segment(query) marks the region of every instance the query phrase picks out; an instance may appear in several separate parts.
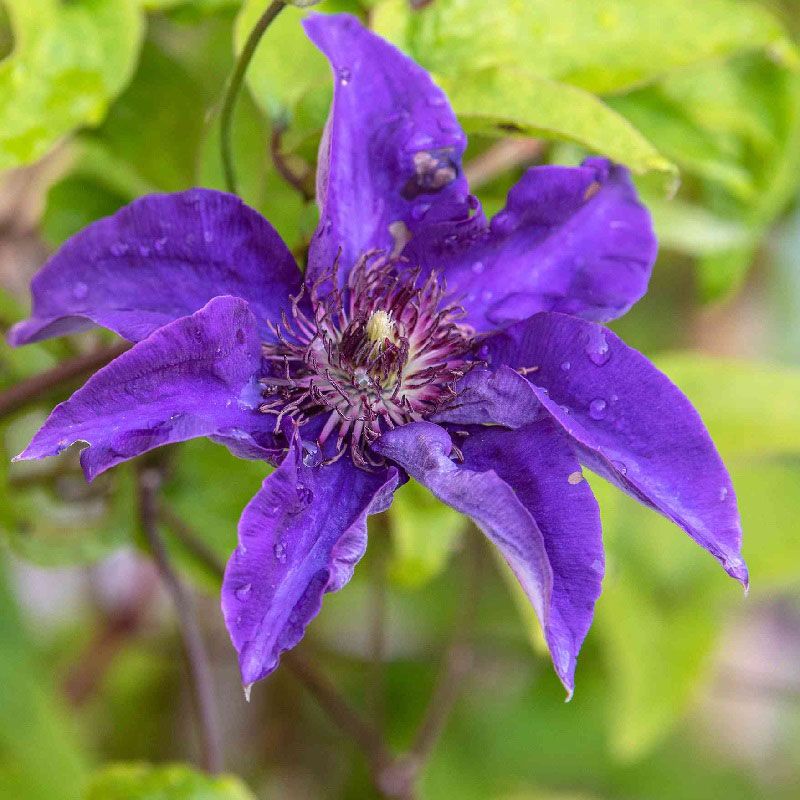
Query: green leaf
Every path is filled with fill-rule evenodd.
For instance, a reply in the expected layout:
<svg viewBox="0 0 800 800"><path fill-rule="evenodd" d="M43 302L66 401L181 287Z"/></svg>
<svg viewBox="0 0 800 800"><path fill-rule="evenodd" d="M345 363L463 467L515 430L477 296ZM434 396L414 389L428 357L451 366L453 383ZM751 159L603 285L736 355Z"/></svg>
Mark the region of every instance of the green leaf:
<svg viewBox="0 0 800 800"><path fill-rule="evenodd" d="M591 482L603 510L604 535L608 552L608 570L596 617L596 629L603 642L611 690L611 742L616 753L624 758L640 758L679 723L708 673L712 655L730 608L743 608L739 588L723 575L721 569L674 525L596 478ZM794 533L800 509L800 494L796 490L800 474L797 464L759 462L732 470L744 528L744 553L750 567L753 595L767 597L796 583L796 565L800 557L800 540Z"/></svg>
<svg viewBox="0 0 800 800"><path fill-rule="evenodd" d="M254 800L254 795L236 778L231 776L213 777L199 773L186 766L176 765L157 767L141 764L122 764L105 768L92 778L84 800Z"/></svg>
<svg viewBox="0 0 800 800"><path fill-rule="evenodd" d="M640 172L655 170L675 174L675 167L623 117L610 108L594 95L576 87L542 78L518 68L504 67L468 73L457 78L440 80L449 96L454 109L469 132L484 134L504 135L510 132L531 136L572 141L589 150L603 154Z"/></svg>
<svg viewBox="0 0 800 800"><path fill-rule="evenodd" d="M800 453L800 404L796 401L800 393L800 370L789 367L728 359L718 359L698 354L682 353L657 358L656 363L686 394L699 411L724 458L752 458Z"/></svg>
<svg viewBox="0 0 800 800"><path fill-rule="evenodd" d="M428 490L411 480L396 492L389 514L392 535L393 551L389 566L390 576L397 584L408 587L420 587L443 570L454 550L465 524L465 518L432 496Z"/></svg>
<svg viewBox="0 0 800 800"><path fill-rule="evenodd" d="M373 24L377 31L391 39L434 73L453 78L482 68L525 68L526 72L584 88L588 91L602 94L623 91L655 80L672 71L707 60L722 58L743 51L768 48L775 57L796 63L798 56L781 25L770 13L756 4L728 0L580 0L554 4L546 0L439 0L412 14L407 0L387 0L374 11Z"/></svg>
<svg viewBox="0 0 800 800"><path fill-rule="evenodd" d="M284 11L271 25L255 53L247 74L247 82L255 100L271 119L289 118L301 100L316 92L321 95L320 102L315 103L317 110L314 128L320 128L324 122L331 92L331 74L327 60L305 35L300 21L306 13L292 7ZM235 24L235 47L237 52L241 51L251 31L265 9L264 0L246 0ZM313 11L332 13L340 11L358 14L361 10L357 0L329 0Z"/></svg>
<svg viewBox="0 0 800 800"><path fill-rule="evenodd" d="M667 200L662 197L648 197L646 203L653 219L658 239L661 246L692 255L700 256L725 252L748 245L752 236L743 222L730 220L717 216L699 205L678 199Z"/></svg>
<svg viewBox="0 0 800 800"><path fill-rule="evenodd" d="M221 564L226 561L236 545L238 521L243 509L260 487L270 468L262 462L234 458L225 448L206 439L196 439L177 447L174 467L164 492L167 504ZM210 589L219 589L220 576L209 569L175 539L171 537L169 542L174 555L193 578Z"/></svg>
<svg viewBox="0 0 800 800"><path fill-rule="evenodd" d="M767 229L800 187L800 74L759 55L752 55L721 64L699 67L671 76L658 85L610 100L610 104L627 118L688 176L686 195L693 193L692 203L745 232L745 238L724 249L707 252L700 264L700 286L704 299L715 299L736 288L741 282Z"/></svg>
<svg viewBox="0 0 800 800"><path fill-rule="evenodd" d="M0 694L0 796L17 800L79 800L87 766L71 723L45 676L51 675L35 657L9 589L5 558L0 558Z"/></svg>
<svg viewBox="0 0 800 800"><path fill-rule="evenodd" d="M43 156L62 137L81 126L100 124L110 102L123 89L133 74L143 33L143 20L136 0L78 0L68 3L57 0L7 0L6 4L15 36L15 49L0 65L0 170L30 163Z"/></svg>

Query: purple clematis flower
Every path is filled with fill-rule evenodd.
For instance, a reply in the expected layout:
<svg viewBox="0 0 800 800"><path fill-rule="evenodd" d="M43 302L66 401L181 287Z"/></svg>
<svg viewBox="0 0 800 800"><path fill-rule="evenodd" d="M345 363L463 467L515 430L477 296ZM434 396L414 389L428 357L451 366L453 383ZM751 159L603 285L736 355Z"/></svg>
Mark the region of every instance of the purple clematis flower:
<svg viewBox="0 0 800 800"><path fill-rule="evenodd" d="M57 252L33 280L33 316L15 327L10 338L19 345L101 324L135 344L56 409L19 459L53 456L78 440L88 444L80 456L87 478L160 445L207 435L240 455L278 464L240 518L239 542L225 573L221 605L247 686L269 674L319 610L324 593L344 587L366 548L366 516L386 509L398 484L410 476L477 523L510 564L539 616L558 676L571 694L577 655L590 624L604 569L599 513L581 463L673 521L716 557L730 575L747 585L736 499L727 473L695 409L668 379L600 323L619 317L645 293L657 249L651 223L624 168L593 158L576 168L547 166L530 169L511 191L505 209L487 223L460 170L466 140L445 97L423 70L349 16L312 15L305 21L306 32L332 63L335 81L333 106L321 147L317 190L321 216L304 277L271 225L232 195L205 190L145 197L80 232Z"/></svg>

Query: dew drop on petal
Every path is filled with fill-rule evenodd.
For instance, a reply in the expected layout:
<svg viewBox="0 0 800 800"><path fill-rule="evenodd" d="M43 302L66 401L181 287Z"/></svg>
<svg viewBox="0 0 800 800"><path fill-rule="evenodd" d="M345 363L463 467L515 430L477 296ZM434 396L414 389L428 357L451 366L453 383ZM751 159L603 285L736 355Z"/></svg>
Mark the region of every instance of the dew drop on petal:
<svg viewBox="0 0 800 800"><path fill-rule="evenodd" d="M313 499L313 492L308 487L298 484L296 488L299 504L301 508L310 504Z"/></svg>
<svg viewBox="0 0 800 800"><path fill-rule="evenodd" d="M307 441L302 442L303 455L302 459L305 466L312 467L318 466L321 462L321 455L319 447L313 442Z"/></svg>
<svg viewBox="0 0 800 800"><path fill-rule="evenodd" d="M154 242L154 248L158 253L163 252L166 246L167 242L167 237L161 237Z"/></svg>
<svg viewBox="0 0 800 800"><path fill-rule="evenodd" d="M565 361L561 363L561 369L564 371L569 371L571 367L571 363L569 361Z"/></svg>
<svg viewBox="0 0 800 800"><path fill-rule="evenodd" d="M274 555L276 559L279 563L285 563L287 557L286 552L286 546L281 542L279 542L274 545L273 550Z"/></svg>
<svg viewBox="0 0 800 800"><path fill-rule="evenodd" d="M128 245L123 242L115 242L110 246L110 250L111 254L117 257L124 255L128 252Z"/></svg>
<svg viewBox="0 0 800 800"><path fill-rule="evenodd" d="M204 230L203 237L205 243L209 244L214 241L214 233L208 230Z"/></svg>
<svg viewBox="0 0 800 800"><path fill-rule="evenodd" d="M430 203L425 202L421 202L413 206L411 211L411 215L413 219L417 221L421 221L426 216L428 212L432 207Z"/></svg>
<svg viewBox="0 0 800 800"><path fill-rule="evenodd" d="M139 250L139 254L143 257L148 257L150 254L150 247L146 245L140 245Z"/></svg>
<svg viewBox="0 0 800 800"><path fill-rule="evenodd" d="M597 398L592 400L589 406L589 416L595 420L601 420L605 418L607 409L607 404L605 400L601 398Z"/></svg>
<svg viewBox="0 0 800 800"><path fill-rule="evenodd" d="M586 346L585 351L590 360L597 366L602 366L606 364L610 358L610 350L605 335L600 329L591 334L588 342Z"/></svg>
<svg viewBox="0 0 800 800"><path fill-rule="evenodd" d="M447 105L447 101L443 95L439 94L431 94L427 99L427 104L434 108L441 108Z"/></svg>
<svg viewBox="0 0 800 800"><path fill-rule="evenodd" d="M73 287L73 297L77 300L81 300L85 298L88 294L89 289L87 284L83 282L76 282Z"/></svg>
<svg viewBox="0 0 800 800"><path fill-rule="evenodd" d="M617 470L620 474L625 475L627 474L628 470L627 466L623 462L619 461L610 461L615 470Z"/></svg>
<svg viewBox="0 0 800 800"><path fill-rule="evenodd" d="M494 297L494 293L490 290L484 290L481 294L481 300L487 303L491 301Z"/></svg>
<svg viewBox="0 0 800 800"><path fill-rule="evenodd" d="M406 145L406 150L412 153L416 153L420 151L424 151L428 148L431 148L435 143L433 137L421 131L417 131L411 138Z"/></svg>
<svg viewBox="0 0 800 800"><path fill-rule="evenodd" d="M483 273L485 269L483 262L478 261L473 263L471 269L474 274L479 275Z"/></svg>
<svg viewBox="0 0 800 800"><path fill-rule="evenodd" d="M728 488L725 486L721 486L719 492L719 498L720 502L724 502L727 499L728 495Z"/></svg>
<svg viewBox="0 0 800 800"><path fill-rule="evenodd" d="M340 68L338 71L339 82L341 86L348 86L352 78L352 74L350 70L346 68Z"/></svg>
<svg viewBox="0 0 800 800"><path fill-rule="evenodd" d="M252 588L252 583L247 583L238 587L234 592L236 598L240 601L244 601L250 593Z"/></svg>

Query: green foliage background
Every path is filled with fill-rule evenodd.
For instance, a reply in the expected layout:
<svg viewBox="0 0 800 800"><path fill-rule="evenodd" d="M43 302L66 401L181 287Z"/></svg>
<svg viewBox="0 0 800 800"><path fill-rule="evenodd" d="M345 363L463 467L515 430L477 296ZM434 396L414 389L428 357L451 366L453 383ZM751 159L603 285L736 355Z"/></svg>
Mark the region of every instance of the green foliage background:
<svg viewBox="0 0 800 800"><path fill-rule="evenodd" d="M573 163L591 151L629 164L656 219L662 246L651 293L615 328L662 367L698 406L733 473L742 510L753 589L747 603L707 556L663 520L593 479L603 513L609 568L596 620L580 662L576 697L568 707L543 654L534 620L505 574L487 556L476 631L478 664L422 782L425 800L565 800L581 798L795 798L800 792L800 667L774 693L771 647L757 651L760 680L722 703L729 679L730 632L778 613L788 640L800 642L800 327L800 207L800 3L732 0L435 0L414 11L407 0L325 0L316 10L355 12L425 66L448 92L471 139L469 161L505 138L537 137L544 161ZM0 788L0 798L34 800L234 800L305 797L371 797L364 765L290 679L279 671L244 705L214 601L218 580L208 564L168 529L170 551L203 600L223 702L229 767L243 777L210 780L175 762L192 761L196 746L175 633L157 600L145 623L116 648L91 696L77 701L69 680L86 659L98 659L97 637L119 605L86 597L54 622L31 610L31 575L55 585L72 575L94 582L106 557L139 547L132 472L123 466L86 487L72 452L44 464L9 464L58 395L0 424ZM266 3L260 0L4 0L0 22L0 170L44 169L46 192L37 233L49 248L141 194L200 185L222 188L214 110L237 50ZM406 742L424 708L458 603L463 521L419 489L401 489L390 516L388 709L392 742ZM297 8L282 13L256 55L236 119L235 152L244 198L269 218L293 248L304 247L317 213L276 175L265 149L274 123L285 125L284 150L312 167L331 92L327 65L302 34ZM262 465L238 461L208 442L173 447L165 501L220 560L234 547L237 516L266 474ZM346 593L329 598L309 637L313 651L357 702L363 700L372 550ZM96 334L13 351L0 342L0 391L107 337ZM754 692L762 716L777 721L768 763L716 741L745 716L725 717ZM6 328L25 313L24 284L0 274L0 324ZM521 169L511 168L480 186L487 211L496 211ZM142 588L131 575L113 588L122 596Z"/></svg>

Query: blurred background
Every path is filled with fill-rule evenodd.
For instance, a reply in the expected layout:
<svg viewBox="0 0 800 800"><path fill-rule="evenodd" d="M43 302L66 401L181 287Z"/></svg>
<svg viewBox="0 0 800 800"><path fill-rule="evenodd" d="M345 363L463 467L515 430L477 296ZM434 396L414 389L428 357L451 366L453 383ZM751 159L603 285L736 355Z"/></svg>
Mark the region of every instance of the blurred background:
<svg viewBox="0 0 800 800"><path fill-rule="evenodd" d="M334 680L355 706L383 720L389 742L401 750L412 740L454 641L470 665L459 698L421 777L418 796L427 800L565 800L706 798L786 800L800 796L800 118L800 3L729 0L426 0L325 0L316 10L355 12L429 69L449 94L471 141L465 168L488 213L499 210L509 187L531 163L575 163L590 151L629 164L654 217L663 246L648 296L613 328L665 370L699 408L734 476L753 585L748 599L682 532L593 478L603 517L609 567L596 619L579 662L575 697L569 705L543 651L533 615L495 558L463 520L414 486L403 487L390 514L376 520L368 553L346 591L329 597L299 651ZM0 341L0 793L7 800L278 800L375 798L364 759L286 668L256 687L246 705L218 606L219 568L235 545L237 516L266 474L264 465L237 460L205 440L170 448L160 521L171 558L193 598L210 653L229 779L209 780L196 770L199 740L175 616L140 531L133 465L119 467L86 485L73 450L46 462L10 464L49 411L101 362L114 337L100 331L14 350ZM267 3L259 0L6 0L0 4L0 321L3 332L27 314L29 280L51 251L86 224L149 192L222 185L216 109L237 50ZM301 258L317 219L314 204L280 175L288 170L302 187L312 187L317 147L331 92L328 66L302 35L299 8L281 14L256 54L235 121L235 156L244 198L268 217ZM471 558L479 573L464 579Z"/></svg>

